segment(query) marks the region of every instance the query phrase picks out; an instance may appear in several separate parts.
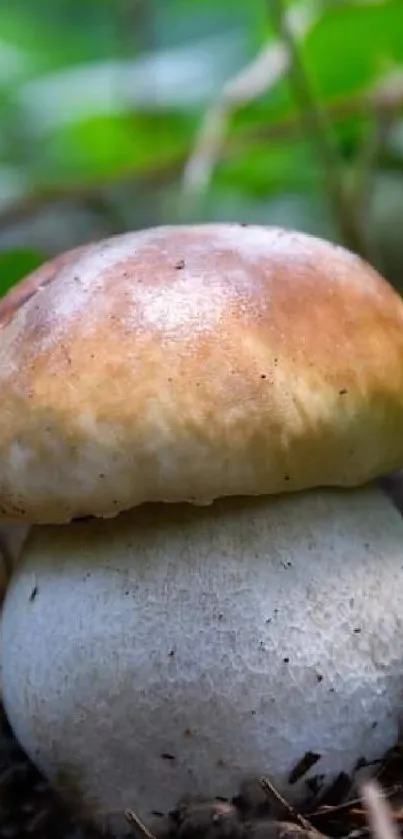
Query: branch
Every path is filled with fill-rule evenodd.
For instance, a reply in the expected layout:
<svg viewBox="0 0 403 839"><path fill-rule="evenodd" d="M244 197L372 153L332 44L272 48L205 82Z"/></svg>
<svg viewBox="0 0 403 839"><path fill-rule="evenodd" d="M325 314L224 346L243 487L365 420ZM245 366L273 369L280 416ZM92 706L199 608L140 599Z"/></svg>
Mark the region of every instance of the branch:
<svg viewBox="0 0 403 839"><path fill-rule="evenodd" d="M105 175L102 179L85 181L78 184L63 183L33 191L0 207L0 229L4 229L34 217L58 202L69 202L81 204L90 203L110 187L122 183L132 183L139 190L171 183L182 171L188 155L181 150L171 154L145 172L136 167L119 172ZM356 95L334 102L328 107L328 115L334 124L352 117L366 117L370 107L375 117L381 120L393 119L403 106L403 72L391 79L387 79L369 93ZM256 128L244 128L227 141L224 158L231 159L269 142L277 142L283 139L289 139L300 132L304 120L299 113L294 113L273 124Z"/></svg>
<svg viewBox="0 0 403 839"><path fill-rule="evenodd" d="M306 133L316 148L318 158L321 164L324 178L324 189L343 243L348 247L364 256L370 257L367 251L367 243L363 236L355 202L351 201L346 189L346 175L335 139L333 128L326 111L322 106L305 61L302 49L290 26L284 7L284 0L269 0L269 6L275 26L287 47L291 58L290 77L296 100L299 105Z"/></svg>
<svg viewBox="0 0 403 839"><path fill-rule="evenodd" d="M41 212L58 203L65 202L75 203L93 208L105 192L110 188L120 184L127 184L132 182L139 192L157 186L169 183L178 175L183 164L184 156L183 152L178 152L152 168L147 172L140 173L138 167L127 169L122 172L107 174L100 180L90 180L74 184L66 182L34 190L15 200L3 205L0 209L0 230L18 224L36 216Z"/></svg>
<svg viewBox="0 0 403 839"><path fill-rule="evenodd" d="M393 818L393 814L390 807L386 802L382 790L377 782L373 780L368 780L362 786L362 797L367 809L367 817L372 836L376 839L400 839L400 835Z"/></svg>
<svg viewBox="0 0 403 839"><path fill-rule="evenodd" d="M184 198L197 199L207 189L214 169L222 151L230 118L236 110L271 90L279 80L285 76L290 66L290 56L286 44L279 40L266 44L255 58L232 79L228 81L211 107L206 113L197 137L194 148L183 173L182 190ZM303 37L318 19L318 7L317 0L312 0L308 3L305 1L292 7L287 16L289 27L295 37Z"/></svg>

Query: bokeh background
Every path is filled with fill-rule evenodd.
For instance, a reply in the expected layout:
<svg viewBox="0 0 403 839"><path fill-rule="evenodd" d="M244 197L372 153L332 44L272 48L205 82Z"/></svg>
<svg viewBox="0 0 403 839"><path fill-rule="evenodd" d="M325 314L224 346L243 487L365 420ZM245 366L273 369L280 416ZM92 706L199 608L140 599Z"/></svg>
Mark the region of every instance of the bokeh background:
<svg viewBox="0 0 403 839"><path fill-rule="evenodd" d="M0 294L49 255L102 236L162 223L223 220L277 224L315 233L351 246L375 264L403 291L403 0L301 0L291 3L278 0L0 0Z"/></svg>

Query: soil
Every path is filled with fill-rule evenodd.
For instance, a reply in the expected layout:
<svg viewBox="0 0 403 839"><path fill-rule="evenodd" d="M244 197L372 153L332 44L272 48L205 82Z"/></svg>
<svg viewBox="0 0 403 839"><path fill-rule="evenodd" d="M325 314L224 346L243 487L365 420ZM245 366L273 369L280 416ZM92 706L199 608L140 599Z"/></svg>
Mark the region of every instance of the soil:
<svg viewBox="0 0 403 839"><path fill-rule="evenodd" d="M312 805L312 795L301 812L297 813L280 797L267 779L251 779L245 782L230 801L191 799L178 803L178 808L165 819L158 819L155 824L144 826L130 810L126 815L127 825L125 836L131 835L141 839L321 839L318 833L331 839L365 839L369 834L366 811L355 786L355 781L343 775L338 778L335 784ZM62 802L19 747L9 727L0 705L0 839L109 839L108 835L75 821ZM403 822L403 745L399 744L372 768L390 804L390 810L399 833L403 836L400 826Z"/></svg>

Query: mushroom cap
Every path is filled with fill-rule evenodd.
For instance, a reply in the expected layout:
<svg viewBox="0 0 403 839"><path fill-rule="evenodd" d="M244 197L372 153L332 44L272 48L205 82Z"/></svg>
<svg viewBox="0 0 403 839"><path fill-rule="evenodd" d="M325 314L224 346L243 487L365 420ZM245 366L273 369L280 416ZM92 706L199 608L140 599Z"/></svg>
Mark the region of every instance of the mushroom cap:
<svg viewBox="0 0 403 839"><path fill-rule="evenodd" d="M343 249L310 236L272 228L219 224L213 225L166 227L130 233L77 249L38 270L7 296L0 305L0 520L56 523L90 515L108 517L148 501L208 503L222 496L273 494L320 486L355 486L403 466L403 302L390 285L362 260Z"/></svg>
<svg viewBox="0 0 403 839"><path fill-rule="evenodd" d="M366 487L353 490L317 490L276 497L219 500L204 510L186 505L145 505L109 521L76 522L65 526L33 527L6 595L2 625L3 692L6 711L21 744L42 769L93 820L132 808L149 824L152 811L170 811L185 794L228 797L234 794L245 777L266 775L295 804L310 795L309 788L331 785L340 772L352 774L359 761L374 761L395 745L402 722L403 576L402 551L403 519L380 489ZM307 754L314 758L304 769L292 772Z"/></svg>

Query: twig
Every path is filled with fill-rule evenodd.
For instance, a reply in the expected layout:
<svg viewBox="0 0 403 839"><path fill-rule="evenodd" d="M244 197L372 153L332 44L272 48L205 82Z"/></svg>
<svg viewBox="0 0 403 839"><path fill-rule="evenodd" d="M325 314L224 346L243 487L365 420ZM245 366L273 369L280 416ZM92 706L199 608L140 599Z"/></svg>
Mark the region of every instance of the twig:
<svg viewBox="0 0 403 839"><path fill-rule="evenodd" d="M382 151L385 148L390 130L393 123L393 111L385 113L377 112L374 102L368 102L368 118L372 121L368 136L356 158L350 188L350 199L353 206L352 212L359 226L359 233L362 244L361 248L370 262L382 272L383 268L381 254L370 232L370 227L367 223L367 210L371 203L373 184L372 176L380 159ZM378 94L374 93L374 101Z"/></svg>
<svg viewBox="0 0 403 839"><path fill-rule="evenodd" d="M261 787L268 797L274 798L287 812L290 818L295 820L298 825L306 831L319 837L323 836L310 822L294 809L294 808L278 791L270 781L270 780L264 777L260 779Z"/></svg>
<svg viewBox="0 0 403 839"><path fill-rule="evenodd" d="M325 805L319 806L316 810L311 812L308 814L309 818L317 818L323 816L327 816L342 813L362 804L362 797L356 797L354 798L336 805ZM402 790L401 784L396 784L384 790L384 794L385 798L389 798Z"/></svg>
<svg viewBox="0 0 403 839"><path fill-rule="evenodd" d="M369 831L368 827L362 827L355 829L346 835L343 839L362 839L362 837L367 837L369 833Z"/></svg>
<svg viewBox="0 0 403 839"><path fill-rule="evenodd" d="M102 192L115 185L133 182L139 191L145 188L170 182L179 175L188 156L182 149L151 165L147 172L137 166L127 168L122 171L107 174L101 179L92 179L73 184L66 182L43 188L27 193L21 198L9 201L0 208L0 229L4 229L34 217L42 211L56 203L66 201L82 204L93 201ZM379 89L364 94L354 95L335 101L329 106L328 113L333 123L340 122L351 117L365 117L370 105L378 118L393 117L403 106L403 82L393 90L385 91ZM293 113L270 125L257 128L243 128L235 137L228 140L226 145L225 158L230 159L246 151L250 151L264 143L290 139L301 129L302 119L300 113Z"/></svg>
<svg viewBox="0 0 403 839"><path fill-rule="evenodd" d="M269 91L289 71L290 55L286 46L280 39L266 43L255 58L234 77L227 82L211 107L206 113L197 137L193 151L185 167L182 182L182 189L184 201L196 199L205 191L211 179L213 171L221 154L230 117L238 109ZM295 36L300 37L306 34L316 21L318 16L318 5L316 0L310 0L309 4L305 0L301 3L295 4L288 12L289 26Z"/></svg>
<svg viewBox="0 0 403 839"><path fill-rule="evenodd" d="M98 195L113 186L133 182L140 192L150 186L163 184L176 176L179 172L184 160L184 152L178 152L167 159L154 166L145 174L136 167L119 172L105 175L102 181L96 180L90 180L74 183L65 182L36 190L26 194L21 198L6 204L0 209L0 229L22 222L35 216L48 207L60 202L76 202L83 204L98 200Z"/></svg>
<svg viewBox="0 0 403 839"><path fill-rule="evenodd" d="M129 809L125 811L125 817L127 821L133 828L134 832L138 831L139 834L145 839L155 839L153 834L146 826L135 812Z"/></svg>
<svg viewBox="0 0 403 839"><path fill-rule="evenodd" d="M400 835L394 822L390 808L386 803L381 788L377 782L373 780L368 780L361 786L362 797L367 809L368 822L374 839L400 839Z"/></svg>
<svg viewBox="0 0 403 839"><path fill-rule="evenodd" d="M307 68L299 41L295 38L285 13L283 0L268 0L268 7L277 30L288 48L292 60L290 76L296 99L299 103L307 135L315 145L321 163L324 176L326 193L343 242L348 247L366 257L366 244L363 240L354 204L346 194L344 169L327 112L322 106Z"/></svg>

